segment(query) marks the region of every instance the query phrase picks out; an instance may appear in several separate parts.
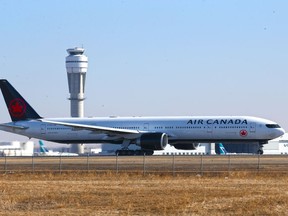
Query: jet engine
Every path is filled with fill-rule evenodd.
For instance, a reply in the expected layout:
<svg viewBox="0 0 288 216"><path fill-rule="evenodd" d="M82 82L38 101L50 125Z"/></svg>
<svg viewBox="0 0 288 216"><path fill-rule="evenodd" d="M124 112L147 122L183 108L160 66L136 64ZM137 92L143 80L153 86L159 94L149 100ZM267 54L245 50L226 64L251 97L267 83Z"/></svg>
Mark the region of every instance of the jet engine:
<svg viewBox="0 0 288 216"><path fill-rule="evenodd" d="M163 133L145 133L138 139L136 143L143 149L158 150L163 150L166 146L168 142L168 138L167 134Z"/></svg>
<svg viewBox="0 0 288 216"><path fill-rule="evenodd" d="M181 150L193 150L197 149L197 148L199 145L199 143L178 143L174 145L173 145L176 149Z"/></svg>

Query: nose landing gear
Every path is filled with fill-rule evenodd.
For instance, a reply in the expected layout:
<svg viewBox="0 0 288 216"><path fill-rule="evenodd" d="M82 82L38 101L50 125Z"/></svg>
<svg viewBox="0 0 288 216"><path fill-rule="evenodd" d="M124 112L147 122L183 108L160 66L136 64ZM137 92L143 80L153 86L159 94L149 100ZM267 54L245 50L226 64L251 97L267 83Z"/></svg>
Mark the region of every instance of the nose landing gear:
<svg viewBox="0 0 288 216"><path fill-rule="evenodd" d="M263 150L263 145L268 143L268 141L264 141L266 142L259 142L259 148L257 152L257 154L262 155L263 155L264 151Z"/></svg>
<svg viewBox="0 0 288 216"><path fill-rule="evenodd" d="M257 154L262 155L263 155L264 152L263 149L259 148L259 151L258 149Z"/></svg>

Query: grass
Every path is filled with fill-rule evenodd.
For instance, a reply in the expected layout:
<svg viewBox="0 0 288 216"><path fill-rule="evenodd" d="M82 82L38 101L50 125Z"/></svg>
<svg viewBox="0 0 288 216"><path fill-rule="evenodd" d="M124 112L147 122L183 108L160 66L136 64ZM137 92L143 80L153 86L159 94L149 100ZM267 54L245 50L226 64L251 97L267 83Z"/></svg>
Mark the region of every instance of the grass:
<svg viewBox="0 0 288 216"><path fill-rule="evenodd" d="M223 174L214 174L202 176L198 175L180 176L163 175L117 174L109 172L103 173L93 173L73 172L58 174L47 172L35 174L29 173L4 174L0 175L0 215L286 215L288 210L288 173L278 173L269 174L265 173L233 172L228 177Z"/></svg>

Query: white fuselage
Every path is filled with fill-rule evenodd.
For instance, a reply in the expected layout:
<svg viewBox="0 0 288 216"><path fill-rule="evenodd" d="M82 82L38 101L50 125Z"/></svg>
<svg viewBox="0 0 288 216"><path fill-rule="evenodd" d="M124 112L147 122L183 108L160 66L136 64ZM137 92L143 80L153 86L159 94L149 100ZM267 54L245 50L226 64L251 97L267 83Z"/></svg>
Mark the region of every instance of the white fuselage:
<svg viewBox="0 0 288 216"><path fill-rule="evenodd" d="M86 129L82 129L34 120L6 123L7 127L2 125L0 129L9 132L40 139L63 143L112 143L121 144L125 138L132 141L137 139L141 134L159 132L167 134L169 144L185 143L192 142L223 142L227 141L232 142L254 142L265 143L269 140L276 138L284 134L284 130L274 122L265 119L253 117L239 116L188 116L186 117L119 117L97 118L63 118L45 119L43 120L67 123L88 125L89 126L100 126L110 128L137 131L141 133L135 134L128 134L127 137L116 134L108 134L97 131L93 131ZM9 125L14 126L9 128Z"/></svg>

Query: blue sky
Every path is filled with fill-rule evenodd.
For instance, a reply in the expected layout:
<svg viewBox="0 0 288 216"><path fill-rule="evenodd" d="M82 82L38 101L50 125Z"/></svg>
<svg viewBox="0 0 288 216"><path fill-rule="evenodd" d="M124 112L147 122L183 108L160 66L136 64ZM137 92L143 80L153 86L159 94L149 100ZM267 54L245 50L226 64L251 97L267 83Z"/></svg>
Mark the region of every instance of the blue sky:
<svg viewBox="0 0 288 216"><path fill-rule="evenodd" d="M89 60L86 87L85 116L107 116L111 115L124 116L205 115L249 115L267 118L276 121L288 131L288 122L286 116L288 108L286 97L288 93L287 79L288 65L288 26L287 1L204 0L186 1L151 0L95 1L30 1L0 0L0 42L1 46L0 63L0 77L8 79L25 97L40 115L47 117L68 117L70 113L68 88L65 65L66 49L78 46L84 47ZM1 96L0 103L0 116L1 122L11 121ZM26 140L26 138L0 132L0 140Z"/></svg>

